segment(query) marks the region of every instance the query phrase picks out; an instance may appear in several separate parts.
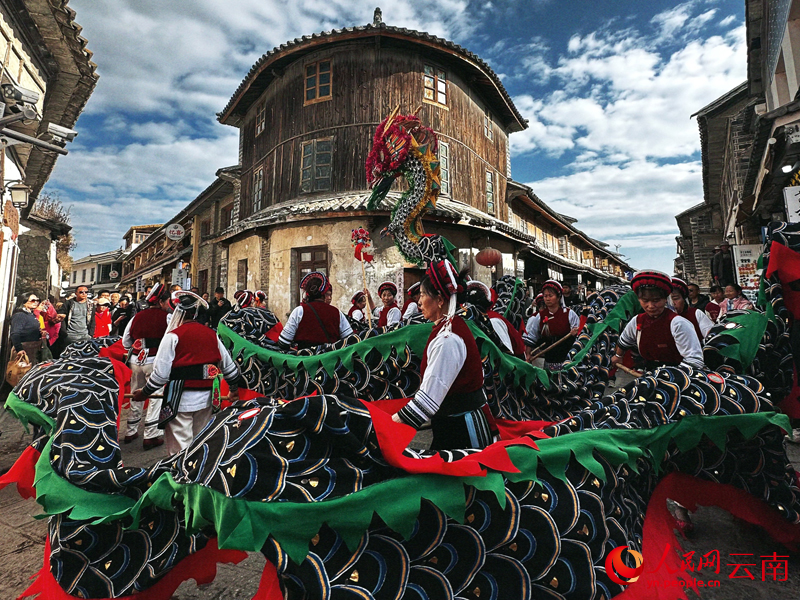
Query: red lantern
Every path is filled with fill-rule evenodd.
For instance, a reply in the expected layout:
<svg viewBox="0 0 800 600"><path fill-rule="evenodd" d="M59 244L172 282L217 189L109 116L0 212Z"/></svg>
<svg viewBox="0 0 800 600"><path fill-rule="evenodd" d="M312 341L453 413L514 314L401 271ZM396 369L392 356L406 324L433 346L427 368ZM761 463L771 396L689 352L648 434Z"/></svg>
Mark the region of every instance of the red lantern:
<svg viewBox="0 0 800 600"><path fill-rule="evenodd" d="M478 263L479 264L485 267L490 267L498 265L502 262L502 255L500 251L490 247L486 247L477 254L475 258Z"/></svg>

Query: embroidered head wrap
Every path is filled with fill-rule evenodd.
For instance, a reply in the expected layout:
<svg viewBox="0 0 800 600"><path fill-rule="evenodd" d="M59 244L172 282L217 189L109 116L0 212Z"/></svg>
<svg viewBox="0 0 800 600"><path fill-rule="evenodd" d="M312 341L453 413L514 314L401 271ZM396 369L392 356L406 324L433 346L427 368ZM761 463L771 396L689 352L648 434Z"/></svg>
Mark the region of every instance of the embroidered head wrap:
<svg viewBox="0 0 800 600"><path fill-rule="evenodd" d="M391 292L393 296L397 295L398 288L393 282L389 281L384 281L378 288L378 295L382 295L383 292L387 290Z"/></svg>
<svg viewBox="0 0 800 600"><path fill-rule="evenodd" d="M170 295L168 289L164 283L156 282L152 287L150 292L146 295L146 301L150 304L157 304L170 298Z"/></svg>
<svg viewBox="0 0 800 600"><path fill-rule="evenodd" d="M421 282L417 282L413 284L407 289L407 295L411 297L412 296L419 293Z"/></svg>
<svg viewBox="0 0 800 600"><path fill-rule="evenodd" d="M673 277L671 281L673 291L679 292L685 300L689 295L688 284L684 280L676 277Z"/></svg>
<svg viewBox="0 0 800 600"><path fill-rule="evenodd" d="M238 308L247 308L252 306L254 302L255 298L255 293L250 290L239 290L234 295Z"/></svg>
<svg viewBox="0 0 800 600"><path fill-rule="evenodd" d="M175 308L165 334L173 331L179 327L187 321L194 320L203 312L209 308L209 304L199 295L190 291L180 290L175 290L171 296L171 301Z"/></svg>
<svg viewBox="0 0 800 600"><path fill-rule="evenodd" d="M562 308L566 308L565 301L563 295L563 288L561 284L557 281L551 279L544 282L542 286L542 290L540 294L542 297L542 301L544 301L543 292L548 289L554 292L559 298L560 304Z"/></svg>
<svg viewBox="0 0 800 600"><path fill-rule="evenodd" d="M639 288L646 288L650 287L663 291L667 297L672 291L672 280L668 275L662 272L653 270L638 271L631 281L631 285L634 292L638 292Z"/></svg>
<svg viewBox="0 0 800 600"><path fill-rule="evenodd" d="M452 326L451 321L455 313L458 304L457 295L465 290L464 285L452 264L447 260L431 262L426 272L434 288L445 297L449 297L449 304L445 324L443 328L448 332L452 331Z"/></svg>
<svg viewBox="0 0 800 600"><path fill-rule="evenodd" d="M365 292L363 291L358 291L352 296L351 300L351 304L356 305L361 299L365 297Z"/></svg>
<svg viewBox="0 0 800 600"><path fill-rule="evenodd" d="M322 297L329 284L328 279L325 274L315 271L306 275L301 281L300 288L306 292L305 297L310 300L314 300Z"/></svg>

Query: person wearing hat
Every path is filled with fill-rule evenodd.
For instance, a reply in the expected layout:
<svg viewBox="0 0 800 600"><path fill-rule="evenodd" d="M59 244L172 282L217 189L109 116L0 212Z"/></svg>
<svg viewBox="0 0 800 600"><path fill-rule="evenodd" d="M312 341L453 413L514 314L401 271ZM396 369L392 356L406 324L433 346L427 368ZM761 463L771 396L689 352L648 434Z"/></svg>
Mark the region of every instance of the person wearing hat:
<svg viewBox="0 0 800 600"><path fill-rule="evenodd" d="M351 306L348 311L347 315L353 319L360 322L364 322L366 318L365 310L368 303L371 308L375 308L368 290L363 290L355 293L351 299Z"/></svg>
<svg viewBox="0 0 800 600"><path fill-rule="evenodd" d="M165 428L165 441L169 455L174 455L186 448L207 424L218 401L216 382L220 374L228 384L230 389L228 398L232 403L238 401L238 386L241 375L238 367L217 335L215 331L197 322L197 317L208 310L208 303L191 291L176 290L171 296L175 309L173 316L159 345L153 364L152 371L143 387L134 391L133 400L141 402L163 386L164 394L158 425Z"/></svg>
<svg viewBox="0 0 800 600"><path fill-rule="evenodd" d="M687 319L694 327L701 344L712 327L713 323L703 311L689 305L688 299L689 293L689 287L685 281L676 277L672 277L672 291L670 297L671 304L674 310L677 314Z"/></svg>
<svg viewBox="0 0 800 600"><path fill-rule="evenodd" d="M111 314L110 308L111 302L109 298L101 296L96 302L95 321L95 328L93 334L93 338L105 337L110 335L112 327Z"/></svg>
<svg viewBox="0 0 800 600"><path fill-rule="evenodd" d="M122 339L123 346L130 355L129 364L131 371L131 389L136 390L144 387L148 378L153 370L153 365L159 346L168 326L168 318L171 311L169 292L163 283L156 283L149 291L145 298L148 308L137 312L125 328ZM148 450L164 444L164 439L158 427L162 398L151 398L145 415L143 449ZM144 402L131 400L124 441L127 444L138 438L138 431L144 408Z"/></svg>
<svg viewBox="0 0 800 600"><path fill-rule="evenodd" d="M415 396L392 418L396 423L405 423L417 429L430 420L433 436L431 450L443 450L465 448L484 448L493 442L488 419L484 411L486 399L483 389L483 368L480 354L471 331L462 318L455 315L456 307L465 300L465 287L463 278L447 260L431 263L421 283L420 308L424 317L435 324L427 341L420 369L422 382Z"/></svg>
<svg viewBox="0 0 800 600"><path fill-rule="evenodd" d="M410 318L417 314L420 314L419 304L420 288L420 282L416 282L409 287L406 292L409 297L409 301L405 306L403 312L402 319L405 320Z"/></svg>
<svg viewBox="0 0 800 600"><path fill-rule="evenodd" d="M524 357L525 346L520 333L505 317L492 310L496 300L496 292L485 284L476 280L472 280L466 283L466 301L473 305L487 316L493 329L503 344L502 350L519 358Z"/></svg>
<svg viewBox="0 0 800 600"><path fill-rule="evenodd" d="M304 301L292 311L279 337L279 344L285 348L290 348L294 343L299 348L305 348L317 346L326 343L332 343L353 334L352 327L343 313L336 307L325 302L324 295L325 291L328 287L328 280L325 274L318 272L311 272L304 277L300 286L304 293Z"/></svg>
<svg viewBox="0 0 800 600"><path fill-rule="evenodd" d="M704 368L702 348L694 327L688 320L667 308L667 300L673 289L671 277L659 271L640 271L633 277L631 284L644 311L630 320L619 337L615 353L611 360L612 364L621 363L625 351L629 349L637 350L645 362L648 371L661 366L687 366L697 368Z"/></svg>
<svg viewBox="0 0 800 600"><path fill-rule="evenodd" d="M541 343L545 347L552 346L568 335L575 337L579 334L580 319L576 313L564 305L562 285L558 281L548 280L543 284L541 295L545 306L528 320L525 333L522 337L526 347L526 358L530 359L533 354L532 350ZM544 355L545 367L550 370L560 369L564 362L571 346L571 341L567 339L548 350Z"/></svg>
<svg viewBox="0 0 800 600"><path fill-rule="evenodd" d="M736 282L734 271L733 259L731 253L730 244L724 240L720 245L720 252L714 254L712 258L712 275L714 282L724 288L728 285Z"/></svg>
<svg viewBox="0 0 800 600"><path fill-rule="evenodd" d="M383 306L375 308L373 312L373 316L377 321L377 327L387 327L400 322L402 318L402 314L395 300L398 290L397 286L392 282L386 281L379 285L378 292Z"/></svg>

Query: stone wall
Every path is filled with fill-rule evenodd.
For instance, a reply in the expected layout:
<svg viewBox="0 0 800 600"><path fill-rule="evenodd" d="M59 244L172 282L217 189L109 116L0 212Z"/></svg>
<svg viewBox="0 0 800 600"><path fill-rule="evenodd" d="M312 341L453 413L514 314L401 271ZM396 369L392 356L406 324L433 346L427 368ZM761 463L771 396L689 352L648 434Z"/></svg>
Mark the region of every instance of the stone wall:
<svg viewBox="0 0 800 600"><path fill-rule="evenodd" d="M30 229L30 231L20 235L18 239L20 250L20 258L17 269L16 290L19 295L32 291L40 295L53 295L58 297L59 289L58 273L53 273L51 269L51 254L54 250L50 230L38 224L25 220L22 224Z"/></svg>

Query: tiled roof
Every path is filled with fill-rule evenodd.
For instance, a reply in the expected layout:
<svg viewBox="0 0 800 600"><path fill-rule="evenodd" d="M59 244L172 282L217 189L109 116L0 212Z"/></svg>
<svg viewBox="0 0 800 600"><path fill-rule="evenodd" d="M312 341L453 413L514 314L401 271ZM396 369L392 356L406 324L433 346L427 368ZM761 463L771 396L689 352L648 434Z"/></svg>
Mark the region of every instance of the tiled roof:
<svg viewBox="0 0 800 600"><path fill-rule="evenodd" d="M352 213L367 212L369 193L316 197L300 202L294 200L276 204L257 214L236 223L209 241L215 242L227 239L256 228L300 220L304 217L319 218L326 213ZM574 270L591 273L596 276L605 278L614 277L611 273L602 272L577 261L572 260L553 253L540 246L535 237L514 228L505 222L464 203L440 197L437 201L436 208L428 213L435 217L450 219L455 222L468 221L469 226L493 230L499 234L527 244L527 250L541 257ZM368 211L374 214L388 215L401 195L401 192L390 192L375 211Z"/></svg>
<svg viewBox="0 0 800 600"><path fill-rule="evenodd" d="M276 60L307 47L349 39L374 36L383 36L409 39L437 46L449 54L455 54L470 64L477 67L487 75L496 91L506 104L510 117L517 121L517 127L513 130L521 130L527 128L527 122L517 109L499 77L483 59L454 42L424 32L387 25L381 22L377 25L373 24L336 29L295 38L267 52L258 59L238 87L226 106L218 115L219 120L224 123L230 115L236 112L247 112L235 110L239 103L247 97L254 83L261 77L275 77L267 67L274 66ZM251 94L253 102L267 85L263 85L256 93Z"/></svg>

